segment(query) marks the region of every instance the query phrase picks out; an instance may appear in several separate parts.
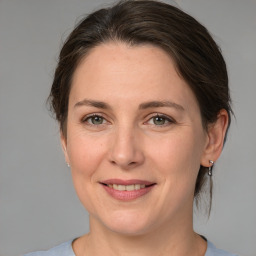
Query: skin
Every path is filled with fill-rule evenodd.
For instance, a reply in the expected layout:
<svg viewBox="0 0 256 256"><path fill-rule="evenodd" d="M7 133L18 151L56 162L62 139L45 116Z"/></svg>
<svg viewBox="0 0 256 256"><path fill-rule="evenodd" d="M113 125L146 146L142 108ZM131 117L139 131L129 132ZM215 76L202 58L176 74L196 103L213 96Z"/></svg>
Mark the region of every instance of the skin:
<svg viewBox="0 0 256 256"><path fill-rule="evenodd" d="M135 46L131 47L123 43L113 42L97 46L82 60L74 74L69 100L66 136L60 135L66 160L70 164L74 185L79 198L90 215L90 233L73 241L73 248L76 255L181 255L205 255L207 243L193 231L193 198L196 179L200 165L210 166L209 160L216 161L221 152L228 121L227 111L221 110L215 124L211 124L207 131L203 128L198 103L192 91L183 79L177 74L173 61L163 50L151 45ZM99 182L114 178L125 180L132 179L146 180L156 184L147 194L131 201L121 201L110 196ZM153 102L172 102L167 106L158 106L144 103Z"/></svg>

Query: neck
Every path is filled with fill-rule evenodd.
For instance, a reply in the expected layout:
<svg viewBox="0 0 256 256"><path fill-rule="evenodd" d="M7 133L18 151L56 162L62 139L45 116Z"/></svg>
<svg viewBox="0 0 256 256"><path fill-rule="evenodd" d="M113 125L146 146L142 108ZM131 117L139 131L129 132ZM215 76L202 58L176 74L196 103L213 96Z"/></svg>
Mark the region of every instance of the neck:
<svg viewBox="0 0 256 256"><path fill-rule="evenodd" d="M73 245L75 254L79 256L103 255L110 256L116 255L129 256L127 255L139 256L176 255L180 256L191 255L204 255L206 250L206 242L198 235L193 230L193 226L192 215L190 220L181 221L180 215L178 219L167 225L166 224L148 233L136 235L130 235L117 233L110 230L100 223L97 219L90 217L90 222L91 232L78 239Z"/></svg>

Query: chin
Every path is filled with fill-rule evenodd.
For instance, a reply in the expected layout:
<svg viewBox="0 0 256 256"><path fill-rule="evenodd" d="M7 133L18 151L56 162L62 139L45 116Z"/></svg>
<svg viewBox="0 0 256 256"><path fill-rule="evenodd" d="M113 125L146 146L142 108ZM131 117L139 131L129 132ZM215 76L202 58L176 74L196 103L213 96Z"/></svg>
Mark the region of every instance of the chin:
<svg viewBox="0 0 256 256"><path fill-rule="evenodd" d="M120 234L131 236L135 236L140 235L147 233L152 225L153 221L151 220L146 216L145 215L132 212L117 212L113 214L106 216L107 217L101 220L101 221L105 227L113 232Z"/></svg>
<svg viewBox="0 0 256 256"><path fill-rule="evenodd" d="M122 225L120 224L108 226L107 228L113 232L119 234L119 235L128 236L137 236L142 235L147 233L148 230L149 229L144 226L137 225L137 223L133 223L133 225Z"/></svg>

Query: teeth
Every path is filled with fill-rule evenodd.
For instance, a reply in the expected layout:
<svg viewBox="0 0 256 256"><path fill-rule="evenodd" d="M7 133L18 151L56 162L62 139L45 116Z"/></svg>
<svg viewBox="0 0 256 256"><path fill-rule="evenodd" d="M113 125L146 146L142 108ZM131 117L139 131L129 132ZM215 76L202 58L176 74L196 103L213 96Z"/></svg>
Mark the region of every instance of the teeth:
<svg viewBox="0 0 256 256"><path fill-rule="evenodd" d="M124 191L126 189L124 185L117 185L117 190L122 191Z"/></svg>
<svg viewBox="0 0 256 256"><path fill-rule="evenodd" d="M139 190L141 186L140 184L135 184L135 190Z"/></svg>
<svg viewBox="0 0 256 256"><path fill-rule="evenodd" d="M135 190L135 185L127 185L126 188L127 191L130 191Z"/></svg>
<svg viewBox="0 0 256 256"><path fill-rule="evenodd" d="M138 190L146 187L146 185L144 184L140 184L124 185L112 184L108 184L107 186L116 190L123 191L129 191Z"/></svg>

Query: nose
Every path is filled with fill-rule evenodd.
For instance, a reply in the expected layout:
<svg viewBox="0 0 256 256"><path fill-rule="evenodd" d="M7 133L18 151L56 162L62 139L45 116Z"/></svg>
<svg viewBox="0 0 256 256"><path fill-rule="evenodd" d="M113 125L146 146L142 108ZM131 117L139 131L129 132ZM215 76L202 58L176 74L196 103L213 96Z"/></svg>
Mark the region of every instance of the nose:
<svg viewBox="0 0 256 256"><path fill-rule="evenodd" d="M141 136L139 136L138 132L138 130L136 134L136 129L125 127L127 128L119 128L118 131L115 131L111 145L112 145L109 156L109 160L112 164L117 166L124 170L129 170L143 164L143 163L145 159L144 154L142 148L143 147L141 142L142 142Z"/></svg>

